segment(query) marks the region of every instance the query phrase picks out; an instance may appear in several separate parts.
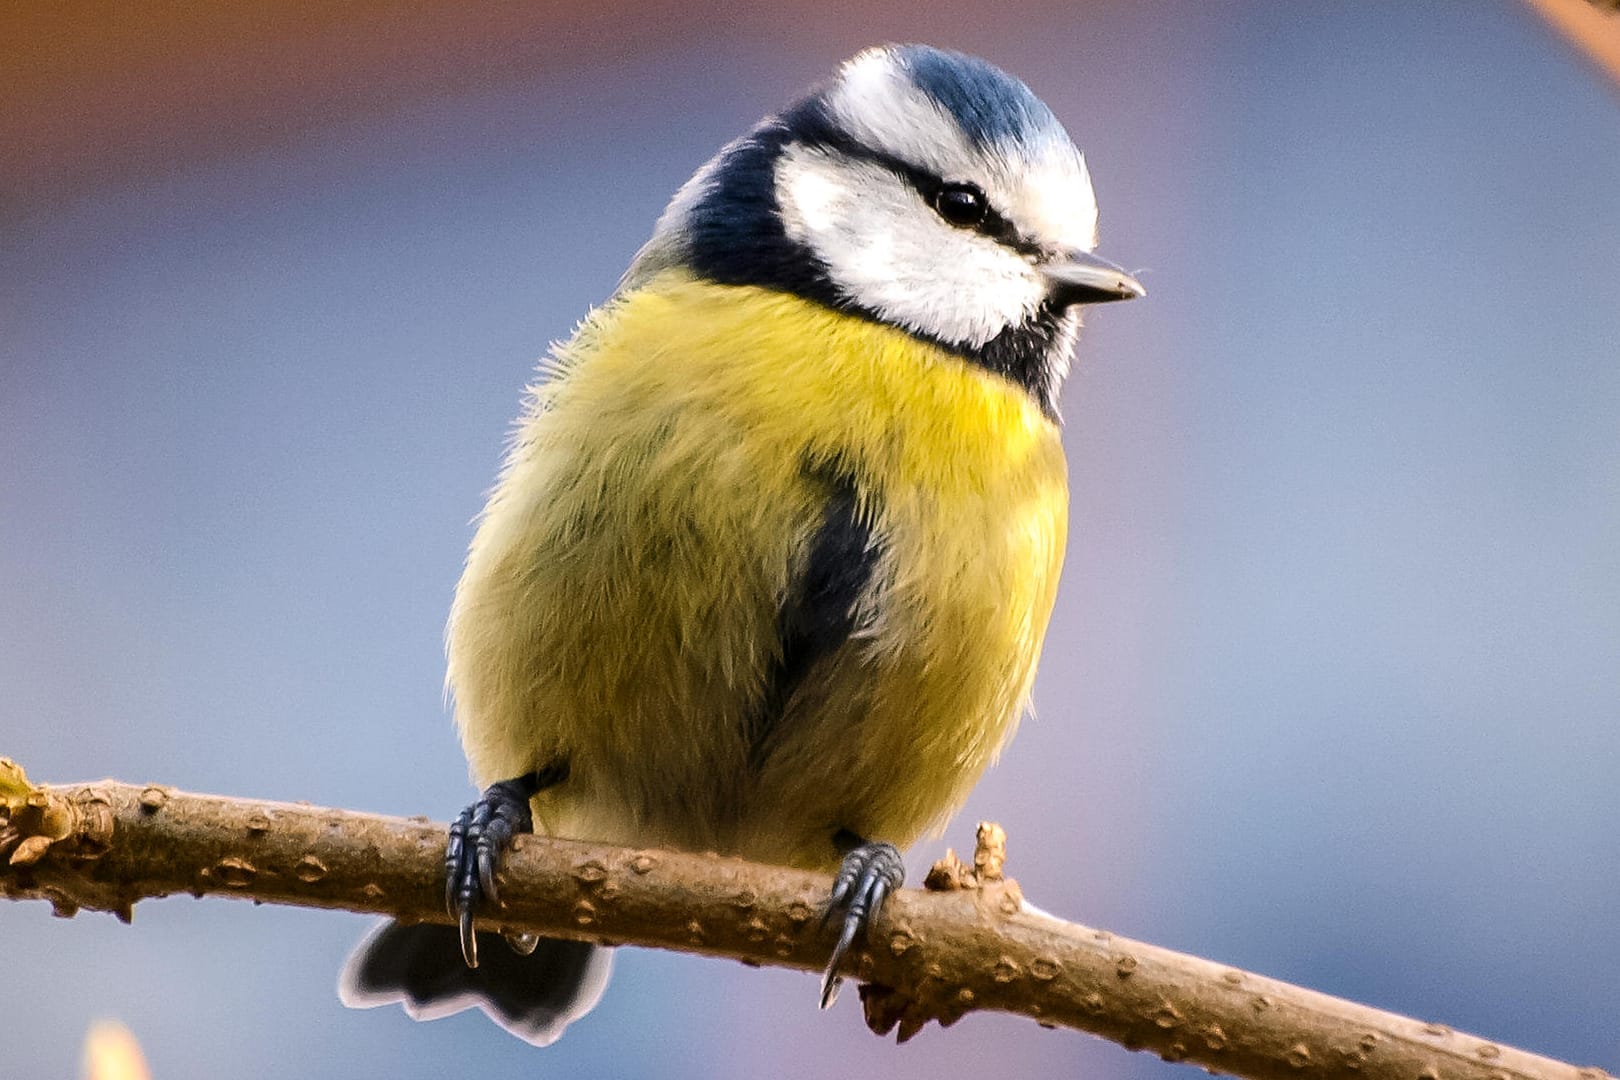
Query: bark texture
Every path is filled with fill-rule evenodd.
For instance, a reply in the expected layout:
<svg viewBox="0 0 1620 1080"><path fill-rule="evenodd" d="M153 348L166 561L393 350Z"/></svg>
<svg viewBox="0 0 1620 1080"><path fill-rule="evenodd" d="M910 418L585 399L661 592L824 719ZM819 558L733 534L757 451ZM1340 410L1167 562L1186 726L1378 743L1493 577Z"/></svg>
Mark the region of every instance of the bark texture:
<svg viewBox="0 0 1620 1080"><path fill-rule="evenodd" d="M1608 1080L1603 1070L1575 1066L1042 914L1025 906L1015 882L1002 876L1006 839L995 826L982 826L972 866L948 856L928 875L927 887L893 895L847 974L858 979L869 1025L909 1038L931 1019L948 1025L974 1009L1000 1010L1092 1033L1132 1048L1255 1080L1349 1077L1370 1080ZM167 787L116 782L35 787L13 765L0 759L0 896L47 899L65 917L83 909L110 911L128 922L138 900L183 893L366 912L412 921L446 922L443 877L444 824L333 809L184 793ZM713 856L526 837L517 843L502 875L503 910L482 925L611 943L660 947L814 972L825 962L832 938L819 919L829 882L818 875Z"/></svg>

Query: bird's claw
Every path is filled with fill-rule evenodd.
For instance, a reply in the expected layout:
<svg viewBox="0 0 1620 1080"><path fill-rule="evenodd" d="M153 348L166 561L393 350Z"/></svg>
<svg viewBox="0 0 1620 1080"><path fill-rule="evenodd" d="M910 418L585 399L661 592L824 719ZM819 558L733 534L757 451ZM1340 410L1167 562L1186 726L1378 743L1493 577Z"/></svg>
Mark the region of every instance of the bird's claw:
<svg viewBox="0 0 1620 1080"><path fill-rule="evenodd" d="M492 784L476 801L465 809L450 827L446 851L446 903L449 914L458 921L463 958L470 969L478 966L477 942L474 930L475 912L481 907L499 905L498 873L505 851L516 835L534 831L529 799L533 787L522 779Z"/></svg>
<svg viewBox="0 0 1620 1080"><path fill-rule="evenodd" d="M842 981L837 972L847 953L858 937L863 936L871 920L881 908L889 893L904 882L904 867L899 850L887 842L863 842L849 851L845 856L835 880L822 921L824 925L842 910L841 931L823 975L820 1000L821 1009L829 1008L835 1000Z"/></svg>

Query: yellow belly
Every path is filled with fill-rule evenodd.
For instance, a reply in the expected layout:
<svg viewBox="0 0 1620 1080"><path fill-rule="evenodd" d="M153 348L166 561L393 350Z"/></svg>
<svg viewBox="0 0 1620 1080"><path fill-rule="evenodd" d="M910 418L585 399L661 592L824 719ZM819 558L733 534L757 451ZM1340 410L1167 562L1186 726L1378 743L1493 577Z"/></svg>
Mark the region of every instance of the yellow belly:
<svg viewBox="0 0 1620 1080"><path fill-rule="evenodd" d="M1025 706L1061 566L1066 526L1066 471L1056 427L1017 386L905 334L774 291L712 285L670 271L591 315L537 391L473 543L451 617L448 676L474 780L485 785L567 757L571 779L534 802L541 827L564 836L725 851L816 868L837 864L831 836L840 829L905 845L954 811L1014 727ZM747 722L775 657L778 607L822 517L825 490L807 466L830 463L854 478L881 554L852 640L817 666L779 720L769 757L751 762Z"/></svg>

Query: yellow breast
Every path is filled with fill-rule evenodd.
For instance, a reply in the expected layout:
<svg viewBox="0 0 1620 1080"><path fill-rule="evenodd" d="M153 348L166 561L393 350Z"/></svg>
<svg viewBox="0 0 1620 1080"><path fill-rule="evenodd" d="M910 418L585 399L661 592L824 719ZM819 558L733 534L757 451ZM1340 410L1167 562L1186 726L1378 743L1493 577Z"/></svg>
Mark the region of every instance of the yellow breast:
<svg viewBox="0 0 1620 1080"><path fill-rule="evenodd" d="M1026 701L1061 566L1066 524L1065 468L1056 426L1013 384L901 332L769 290L716 286L671 271L595 313L557 354L556 371L539 389L480 525L451 617L449 674L468 757L480 784L517 775L562 756L572 761L571 780L535 805L551 831L606 840L713 848L817 867L837 861L828 839L839 828L905 845L956 807L1011 731ZM859 636L816 670L816 681L782 719L783 736L767 762L750 762L744 728L774 656L777 611L796 563L821 520L824 492L806 468L830 461L853 477L882 557L864 598Z"/></svg>

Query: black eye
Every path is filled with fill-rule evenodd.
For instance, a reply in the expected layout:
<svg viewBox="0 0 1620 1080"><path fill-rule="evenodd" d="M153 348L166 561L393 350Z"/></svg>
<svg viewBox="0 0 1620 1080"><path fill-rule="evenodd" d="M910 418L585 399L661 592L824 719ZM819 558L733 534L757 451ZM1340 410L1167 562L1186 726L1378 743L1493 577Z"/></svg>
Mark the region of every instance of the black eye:
<svg viewBox="0 0 1620 1080"><path fill-rule="evenodd" d="M933 198L933 206L943 219L954 226L967 228L979 226L986 218L988 206L984 193L973 184L959 183L949 183L939 188Z"/></svg>

